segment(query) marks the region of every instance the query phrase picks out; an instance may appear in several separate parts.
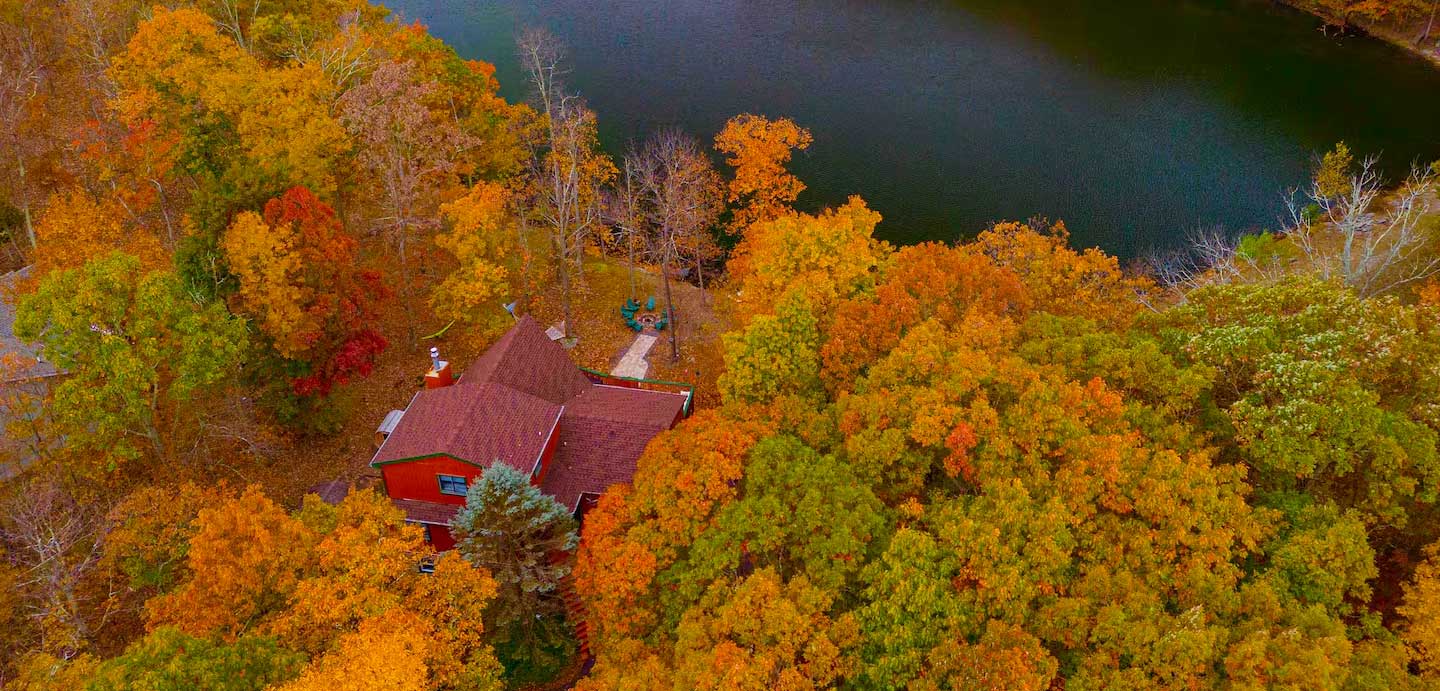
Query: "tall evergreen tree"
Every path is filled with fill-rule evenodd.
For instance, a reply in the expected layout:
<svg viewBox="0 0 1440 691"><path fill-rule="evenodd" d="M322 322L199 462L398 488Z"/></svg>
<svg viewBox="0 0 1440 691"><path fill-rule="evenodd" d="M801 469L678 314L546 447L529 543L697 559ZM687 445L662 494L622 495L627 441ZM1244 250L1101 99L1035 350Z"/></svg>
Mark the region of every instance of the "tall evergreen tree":
<svg viewBox="0 0 1440 691"><path fill-rule="evenodd" d="M493 622L502 661L544 665L546 652L564 646L568 632L564 619L564 605L558 591L562 580L572 569L568 553L578 545L577 525L567 509L553 498L542 493L524 473L498 460L470 485L465 506L452 522L459 552L471 563L490 571L500 590L490 606L485 620Z"/></svg>

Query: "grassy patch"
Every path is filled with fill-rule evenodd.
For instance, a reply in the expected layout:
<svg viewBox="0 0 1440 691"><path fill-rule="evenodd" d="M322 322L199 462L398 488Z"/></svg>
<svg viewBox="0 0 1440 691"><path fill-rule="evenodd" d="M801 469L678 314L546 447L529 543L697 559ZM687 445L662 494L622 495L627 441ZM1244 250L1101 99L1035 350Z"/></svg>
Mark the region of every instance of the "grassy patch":
<svg viewBox="0 0 1440 691"><path fill-rule="evenodd" d="M1267 230L1257 234L1250 234L1242 236L1236 246L1236 255L1240 258L1250 261L1262 263L1283 260L1298 256L1298 251L1290 241Z"/></svg>

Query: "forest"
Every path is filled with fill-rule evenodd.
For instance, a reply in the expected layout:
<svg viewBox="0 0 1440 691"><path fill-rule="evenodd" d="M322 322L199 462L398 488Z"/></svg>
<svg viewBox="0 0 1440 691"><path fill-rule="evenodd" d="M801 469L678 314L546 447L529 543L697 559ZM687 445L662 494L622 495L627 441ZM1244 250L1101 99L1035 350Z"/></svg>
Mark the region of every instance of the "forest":
<svg viewBox="0 0 1440 691"><path fill-rule="evenodd" d="M1283 0L1286 4L1308 11L1324 20L1326 32L1333 28L1342 32L1356 27L1396 45L1413 51L1434 62L1440 61L1440 47L1436 38L1436 20L1440 10L1440 3L1417 0Z"/></svg>
<svg viewBox="0 0 1440 691"><path fill-rule="evenodd" d="M1426 31L1418 38L1428 38L1433 27L1434 14L1437 8L1434 4L1420 0L1362 0L1358 2L1351 2L1344 0L1310 0L1303 4L1339 21L1356 20L1401 24L1408 22L1421 22Z"/></svg>
<svg viewBox="0 0 1440 691"><path fill-rule="evenodd" d="M425 29L364 0L0 0L0 263L16 341L33 344L52 373L36 380L34 357L0 358L0 685L5 691L663 689L1430 689L1440 684L1440 165L1418 162L1407 179L1383 179L1377 158L1337 142L1290 195L1284 227L1241 234L1192 231L1180 248L1125 262L1099 249L1071 247L1065 222L1038 217L954 230L955 241L895 246L875 238L883 216L858 196L828 208L796 207L806 186L788 167L816 138L783 114L737 114L716 134L661 129L612 157L600 144L598 116L566 79L578 57L542 28L515 37L529 98L503 100L491 64L463 59ZM654 375L695 385L697 412L648 444L631 483L612 486L582 521L499 462L486 471L453 524L459 548L439 555L380 490L364 487L376 423L417 389L433 345L466 364L524 313L556 327L578 364L600 368L633 337L616 308L651 295L672 323L651 355ZM357 488L332 505L310 490L337 478Z"/></svg>

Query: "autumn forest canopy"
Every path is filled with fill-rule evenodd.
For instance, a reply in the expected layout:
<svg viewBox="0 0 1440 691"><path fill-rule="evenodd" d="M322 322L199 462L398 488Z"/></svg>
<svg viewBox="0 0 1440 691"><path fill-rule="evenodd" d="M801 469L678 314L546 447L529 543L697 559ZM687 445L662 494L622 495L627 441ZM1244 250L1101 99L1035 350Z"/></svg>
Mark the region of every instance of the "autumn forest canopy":
<svg viewBox="0 0 1440 691"><path fill-rule="evenodd" d="M488 63L463 59L426 30L363 0L0 0L0 231L6 282L18 342L32 343L59 375L38 377L22 352L0 358L0 689L271 690L674 689L1425 689L1440 686L1440 167L1419 162L1407 179L1383 179L1375 158L1337 142L1290 195L1284 227L1257 233L1191 232L1179 248L1125 264L1100 249L1072 247L1064 222L1036 218L954 230L963 241L897 247L875 238L883 214L859 197L811 214L792 208L806 186L788 167L816 139L783 113L734 115L717 134L661 129L614 157L598 145L598 115L565 80L578 56L541 28L516 36L529 99L507 103ZM578 364L603 369L633 338L618 308L649 298L669 324L650 356L653 376L695 384L697 412L647 445L632 482L612 486L579 522L523 474L497 462L473 484L453 524L458 547L441 555L369 477L375 424L414 395L433 345L463 366L524 314L554 327ZM330 504L310 488L335 479L354 488Z"/></svg>

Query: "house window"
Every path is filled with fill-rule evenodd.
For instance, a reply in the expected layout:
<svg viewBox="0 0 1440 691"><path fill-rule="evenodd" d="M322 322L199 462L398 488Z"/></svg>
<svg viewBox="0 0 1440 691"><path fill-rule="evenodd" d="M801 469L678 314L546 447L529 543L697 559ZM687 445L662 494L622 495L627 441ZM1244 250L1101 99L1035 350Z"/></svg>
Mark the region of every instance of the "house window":
<svg viewBox="0 0 1440 691"><path fill-rule="evenodd" d="M441 494L464 496L467 492L467 482L464 477L447 475L438 475L439 486Z"/></svg>

